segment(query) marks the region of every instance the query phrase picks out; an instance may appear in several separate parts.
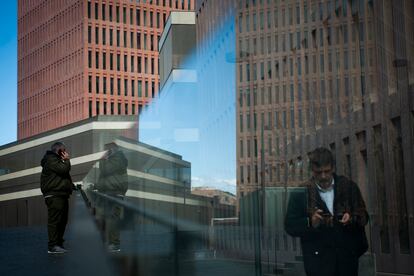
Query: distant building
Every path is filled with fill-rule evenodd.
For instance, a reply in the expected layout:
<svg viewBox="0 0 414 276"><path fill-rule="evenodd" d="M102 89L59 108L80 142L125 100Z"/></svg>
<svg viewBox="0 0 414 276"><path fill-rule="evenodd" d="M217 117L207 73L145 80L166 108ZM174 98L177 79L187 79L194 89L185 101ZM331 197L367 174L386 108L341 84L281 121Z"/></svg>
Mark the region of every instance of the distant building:
<svg viewBox="0 0 414 276"><path fill-rule="evenodd" d="M8 144L0 146L0 168L4 173L0 175L0 227L11 226L20 226L35 225L45 223L47 216L44 201L40 189L40 175L41 171L40 160L55 141L63 141L66 145L71 157L71 175L74 182L78 183L83 179L105 152L103 146L121 136L128 136L129 132L137 133L135 116L96 116L96 117L83 120L69 125Z"/></svg>
<svg viewBox="0 0 414 276"><path fill-rule="evenodd" d="M159 90L158 43L167 18L171 10L194 10L194 0L168 1L139 1L69 0L65 1L45 0L28 1L18 0L18 140L98 115L137 115L140 108L156 96Z"/></svg>
<svg viewBox="0 0 414 276"><path fill-rule="evenodd" d="M194 61L189 61L187 60L191 55L194 50L196 37L195 28L195 16L194 12L172 11L168 17L165 28L162 32L158 47L159 47L159 58L160 62L159 66L160 78L160 88L166 91L174 89L174 86L185 84L191 88L189 89L194 89L193 83L197 80L197 75L194 66Z"/></svg>
<svg viewBox="0 0 414 276"><path fill-rule="evenodd" d="M204 225L209 224L213 215L220 217L228 217L234 214L234 206L230 206L228 202L211 202L210 197L191 193L191 163L184 160L180 155L151 146L126 137L129 132L136 133L136 121L135 116L97 116L73 124L0 147L0 227L23 226L37 225L46 223L47 215L43 197L40 190L40 175L42 168L39 161L54 142L61 141L65 143L71 158L71 174L73 182L82 186L85 191L91 188L99 181L99 168L98 163L105 153L105 145L109 143L115 143L124 154L128 161L127 173L128 177L128 190L125 195L129 200L144 208L155 210L161 214L166 213L179 216Z"/></svg>
<svg viewBox="0 0 414 276"><path fill-rule="evenodd" d="M195 195L199 195L207 197L213 198L222 204L235 205L236 205L236 196L228 192L227 192L213 188L203 187L195 187L191 189L191 193Z"/></svg>

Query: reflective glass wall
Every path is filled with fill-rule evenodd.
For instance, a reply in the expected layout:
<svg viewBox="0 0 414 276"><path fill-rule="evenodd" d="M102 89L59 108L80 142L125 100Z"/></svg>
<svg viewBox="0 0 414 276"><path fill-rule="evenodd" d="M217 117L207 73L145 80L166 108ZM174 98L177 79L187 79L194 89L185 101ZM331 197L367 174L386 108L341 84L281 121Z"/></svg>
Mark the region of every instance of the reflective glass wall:
<svg viewBox="0 0 414 276"><path fill-rule="evenodd" d="M408 0L390 1L233 0L225 1L198 1L195 13L172 13L160 41L160 92L139 114L137 136L119 134L109 138L95 137L94 143L100 154L79 181L85 199L93 213L107 251L115 262L119 274L136 275L269 275L378 275L382 273L413 275L413 176L414 108L413 93L414 67L413 2Z"/></svg>

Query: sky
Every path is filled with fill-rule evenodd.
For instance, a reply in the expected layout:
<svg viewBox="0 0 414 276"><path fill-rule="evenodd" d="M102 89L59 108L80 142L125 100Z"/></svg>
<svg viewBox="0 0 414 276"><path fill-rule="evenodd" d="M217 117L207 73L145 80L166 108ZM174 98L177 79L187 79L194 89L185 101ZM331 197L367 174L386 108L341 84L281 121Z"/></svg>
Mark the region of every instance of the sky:
<svg viewBox="0 0 414 276"><path fill-rule="evenodd" d="M159 96L141 113L139 124L139 140L150 145L178 154L186 161L191 162L191 187L210 187L236 194L236 108L235 104L236 98L235 91L236 77L235 63L226 57L231 53L235 52L234 18L230 18L227 22L211 36L211 41L215 41L214 45L204 46L214 48L214 54L201 58L195 52L186 55L187 60L178 67L196 72L196 81L190 85L184 72L174 77L174 82L171 86L167 85L160 91ZM203 48L203 44L196 46Z"/></svg>
<svg viewBox="0 0 414 276"><path fill-rule="evenodd" d="M0 103L0 145L2 145L15 141L17 137L17 0L2 1L2 9L0 9L0 31Z"/></svg>

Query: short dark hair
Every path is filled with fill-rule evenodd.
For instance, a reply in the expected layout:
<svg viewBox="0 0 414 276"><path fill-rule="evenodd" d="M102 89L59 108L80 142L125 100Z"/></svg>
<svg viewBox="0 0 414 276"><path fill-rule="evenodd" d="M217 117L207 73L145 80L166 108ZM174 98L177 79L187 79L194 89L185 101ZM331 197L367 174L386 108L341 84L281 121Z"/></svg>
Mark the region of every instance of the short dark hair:
<svg viewBox="0 0 414 276"><path fill-rule="evenodd" d="M51 147L51 149L53 152L57 152L60 149L64 148L65 150L66 146L63 142L57 141L59 142L55 142Z"/></svg>
<svg viewBox="0 0 414 276"><path fill-rule="evenodd" d="M118 149L119 147L115 142L111 142L109 143L108 143L104 145L104 149Z"/></svg>
<svg viewBox="0 0 414 276"><path fill-rule="evenodd" d="M320 167L328 165L331 165L333 168L335 163L334 158L332 153L329 149L322 147L318 147L320 148L317 148L309 154L310 164L310 166L311 170L314 166L316 167Z"/></svg>

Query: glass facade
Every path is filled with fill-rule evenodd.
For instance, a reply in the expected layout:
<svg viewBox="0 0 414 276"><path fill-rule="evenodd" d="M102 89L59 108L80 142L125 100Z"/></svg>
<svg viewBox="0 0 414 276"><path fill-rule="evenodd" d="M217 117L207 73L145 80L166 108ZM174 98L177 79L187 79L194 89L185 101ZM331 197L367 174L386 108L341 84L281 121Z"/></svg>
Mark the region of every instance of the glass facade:
<svg viewBox="0 0 414 276"><path fill-rule="evenodd" d="M140 10L142 4L153 4L158 7L193 8L190 1L138 1L129 7L85 0L89 23L84 31L89 46L99 43L133 48L137 51L160 51L157 56L105 51L87 48L84 57L91 72L85 74L87 94L96 97L88 100L89 121L67 126L30 140L0 147L0 211L5 214L16 204L17 216L1 216L1 226L23 226L45 222L46 218L39 210L43 199L38 188L39 160L51 141L62 139L72 153L72 177L96 224L96 228L117 275L318 275L414 275L414 205L414 150L414 2L409 0L386 1L292 0L204 0L196 0L194 12L173 12L165 19L157 9ZM117 24L122 23L145 27L145 32L118 30ZM141 102L119 102L111 97L146 98ZM133 78L108 73L114 69L137 75ZM112 22L107 27L95 26L94 19ZM18 193L28 189L33 193L33 197ZM26 199L25 206L18 200L18 194ZM92 69L104 70L98 76Z"/></svg>
<svg viewBox="0 0 414 276"><path fill-rule="evenodd" d="M335 275L337 261L319 268L317 261L309 261L316 255L357 254L357 261L341 272L350 275L373 275L377 272L410 273L410 265L403 265L411 257L412 238L407 178L411 179L405 168L412 165L403 145L411 152L412 130L402 120L412 119L401 105L399 110L386 107L384 99L393 93L405 98L410 88L409 81L399 76L400 84L405 82L407 89L394 85L399 71L412 56L400 49L405 56L378 70L377 65L383 58L374 54L378 45L385 47L389 44L380 36L366 35L365 29L372 29L391 19L384 14L381 20L374 17L382 9L371 2L345 4L326 2L296 6L289 2L258 3L249 1L237 1L229 12L218 15L213 12L224 4L203 2L195 20L196 40L191 39L192 30L172 25L160 42L161 89L158 97L142 110L139 116L139 141L180 156L191 164L188 190L178 193L182 199L201 194L210 198L211 206L193 216L191 208L181 201L182 217L198 229L193 237L180 240L180 244L189 250L168 250L184 257L172 265L179 275L201 274L210 271L200 265L201 260L211 265L220 276L234 270L239 275ZM316 190L317 168L314 164L314 150L322 147L330 152L335 160L331 165L334 171L335 202L329 205L322 193ZM320 231L330 239L336 251L324 246L313 230ZM354 231L345 244L331 234L336 231ZM412 45L412 39L400 36L397 45ZM320 221L313 222L316 211L311 208L320 208ZM391 202L397 202L395 217L390 212ZM399 267L385 261L391 256L397 260ZM381 87L375 82L379 78L390 86ZM397 74L386 77L381 73L389 70ZM352 218L349 222L341 222L348 215ZM222 202L231 202L224 210ZM160 209L155 215L165 215ZM231 200L222 195L231 194Z"/></svg>

